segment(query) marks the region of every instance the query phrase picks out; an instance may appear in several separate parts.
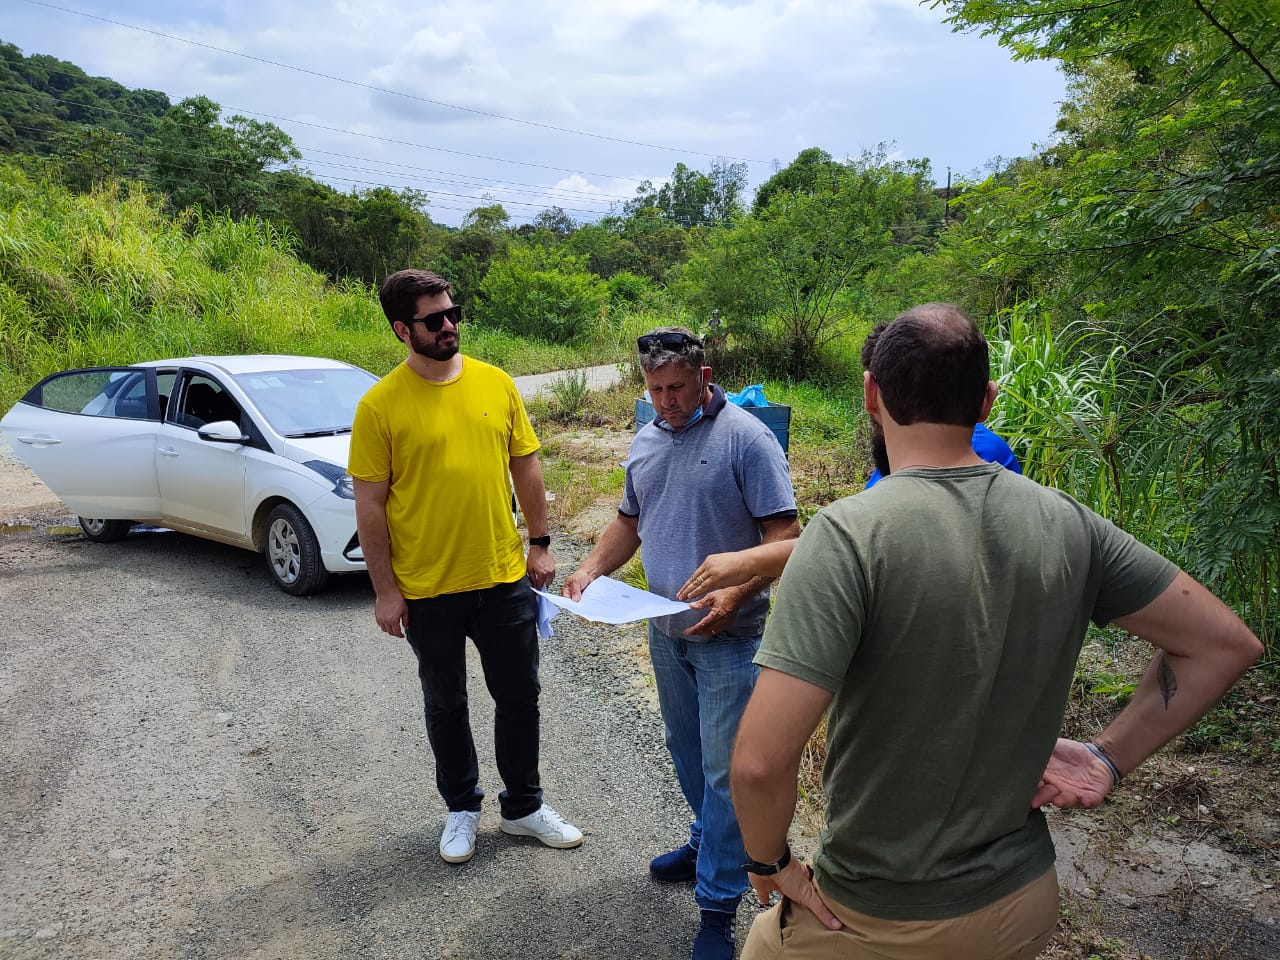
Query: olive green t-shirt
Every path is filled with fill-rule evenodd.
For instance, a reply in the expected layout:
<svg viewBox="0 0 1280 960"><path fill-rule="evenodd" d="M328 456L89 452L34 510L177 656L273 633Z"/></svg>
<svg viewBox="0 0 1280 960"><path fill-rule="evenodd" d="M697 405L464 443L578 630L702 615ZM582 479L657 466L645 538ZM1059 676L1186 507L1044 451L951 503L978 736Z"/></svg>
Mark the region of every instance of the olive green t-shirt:
<svg viewBox="0 0 1280 960"><path fill-rule="evenodd" d="M1101 625L1145 607L1171 583L1178 568L1072 498L993 464L968 467L901 470L867 491L829 505L808 523L787 566L756 662L832 692L823 783L828 811L815 869L822 890L855 910L889 920L941 920L978 910L1035 879L1053 864L1053 848L1043 816L1029 806L1059 732L1076 660L1090 619Z"/></svg>

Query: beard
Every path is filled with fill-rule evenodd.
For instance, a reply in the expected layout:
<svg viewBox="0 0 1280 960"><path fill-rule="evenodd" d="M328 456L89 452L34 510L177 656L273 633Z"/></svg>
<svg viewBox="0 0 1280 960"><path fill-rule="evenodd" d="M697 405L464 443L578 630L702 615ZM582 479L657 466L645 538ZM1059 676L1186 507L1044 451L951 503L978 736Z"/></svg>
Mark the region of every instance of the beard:
<svg viewBox="0 0 1280 960"><path fill-rule="evenodd" d="M409 345L414 352L428 359L439 361L447 361L459 352L460 344L460 335L456 332L451 333L452 340L444 344L439 343L440 337L445 336L443 333L419 335L419 324L411 324L410 329Z"/></svg>
<svg viewBox="0 0 1280 960"><path fill-rule="evenodd" d="M878 423L872 420L872 428L870 440L870 452L874 465L880 472L882 476L888 476L890 472L890 467L887 455L887 448L883 427Z"/></svg>

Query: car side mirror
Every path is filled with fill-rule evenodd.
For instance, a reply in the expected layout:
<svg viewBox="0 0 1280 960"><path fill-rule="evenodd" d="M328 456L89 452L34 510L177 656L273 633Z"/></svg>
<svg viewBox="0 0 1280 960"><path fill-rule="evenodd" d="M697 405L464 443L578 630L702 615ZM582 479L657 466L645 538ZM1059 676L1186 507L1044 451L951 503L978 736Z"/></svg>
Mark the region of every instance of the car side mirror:
<svg viewBox="0 0 1280 960"><path fill-rule="evenodd" d="M244 444L248 442L250 438L244 435L240 427L236 422L229 420L221 420L206 424L197 430L197 435L203 440L220 443Z"/></svg>

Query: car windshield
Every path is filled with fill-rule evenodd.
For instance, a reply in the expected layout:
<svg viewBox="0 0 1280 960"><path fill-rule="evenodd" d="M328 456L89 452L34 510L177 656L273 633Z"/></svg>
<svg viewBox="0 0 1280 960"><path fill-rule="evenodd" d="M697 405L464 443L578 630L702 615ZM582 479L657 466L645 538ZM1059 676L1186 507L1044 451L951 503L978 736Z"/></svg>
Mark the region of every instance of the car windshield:
<svg viewBox="0 0 1280 960"><path fill-rule="evenodd" d="M378 379L371 374L359 368L338 368L290 369L237 375L235 379L274 430L288 437L319 436L350 432L358 400Z"/></svg>

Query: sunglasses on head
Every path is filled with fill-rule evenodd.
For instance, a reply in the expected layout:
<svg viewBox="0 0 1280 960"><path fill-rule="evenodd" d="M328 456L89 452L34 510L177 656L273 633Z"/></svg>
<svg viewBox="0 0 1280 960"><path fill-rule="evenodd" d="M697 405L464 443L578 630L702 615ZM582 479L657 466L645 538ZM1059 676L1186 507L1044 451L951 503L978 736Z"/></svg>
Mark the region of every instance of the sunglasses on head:
<svg viewBox="0 0 1280 960"><path fill-rule="evenodd" d="M456 304L446 309L430 313L422 317L412 317L407 323L423 323L428 331L434 333L441 330L446 319L456 328L463 320L462 307Z"/></svg>
<svg viewBox="0 0 1280 960"><path fill-rule="evenodd" d="M645 353L653 352L660 348L670 352L683 352L687 346L695 346L700 348L704 345L700 340L680 332L666 332L642 335L637 340L637 345L640 352Z"/></svg>

